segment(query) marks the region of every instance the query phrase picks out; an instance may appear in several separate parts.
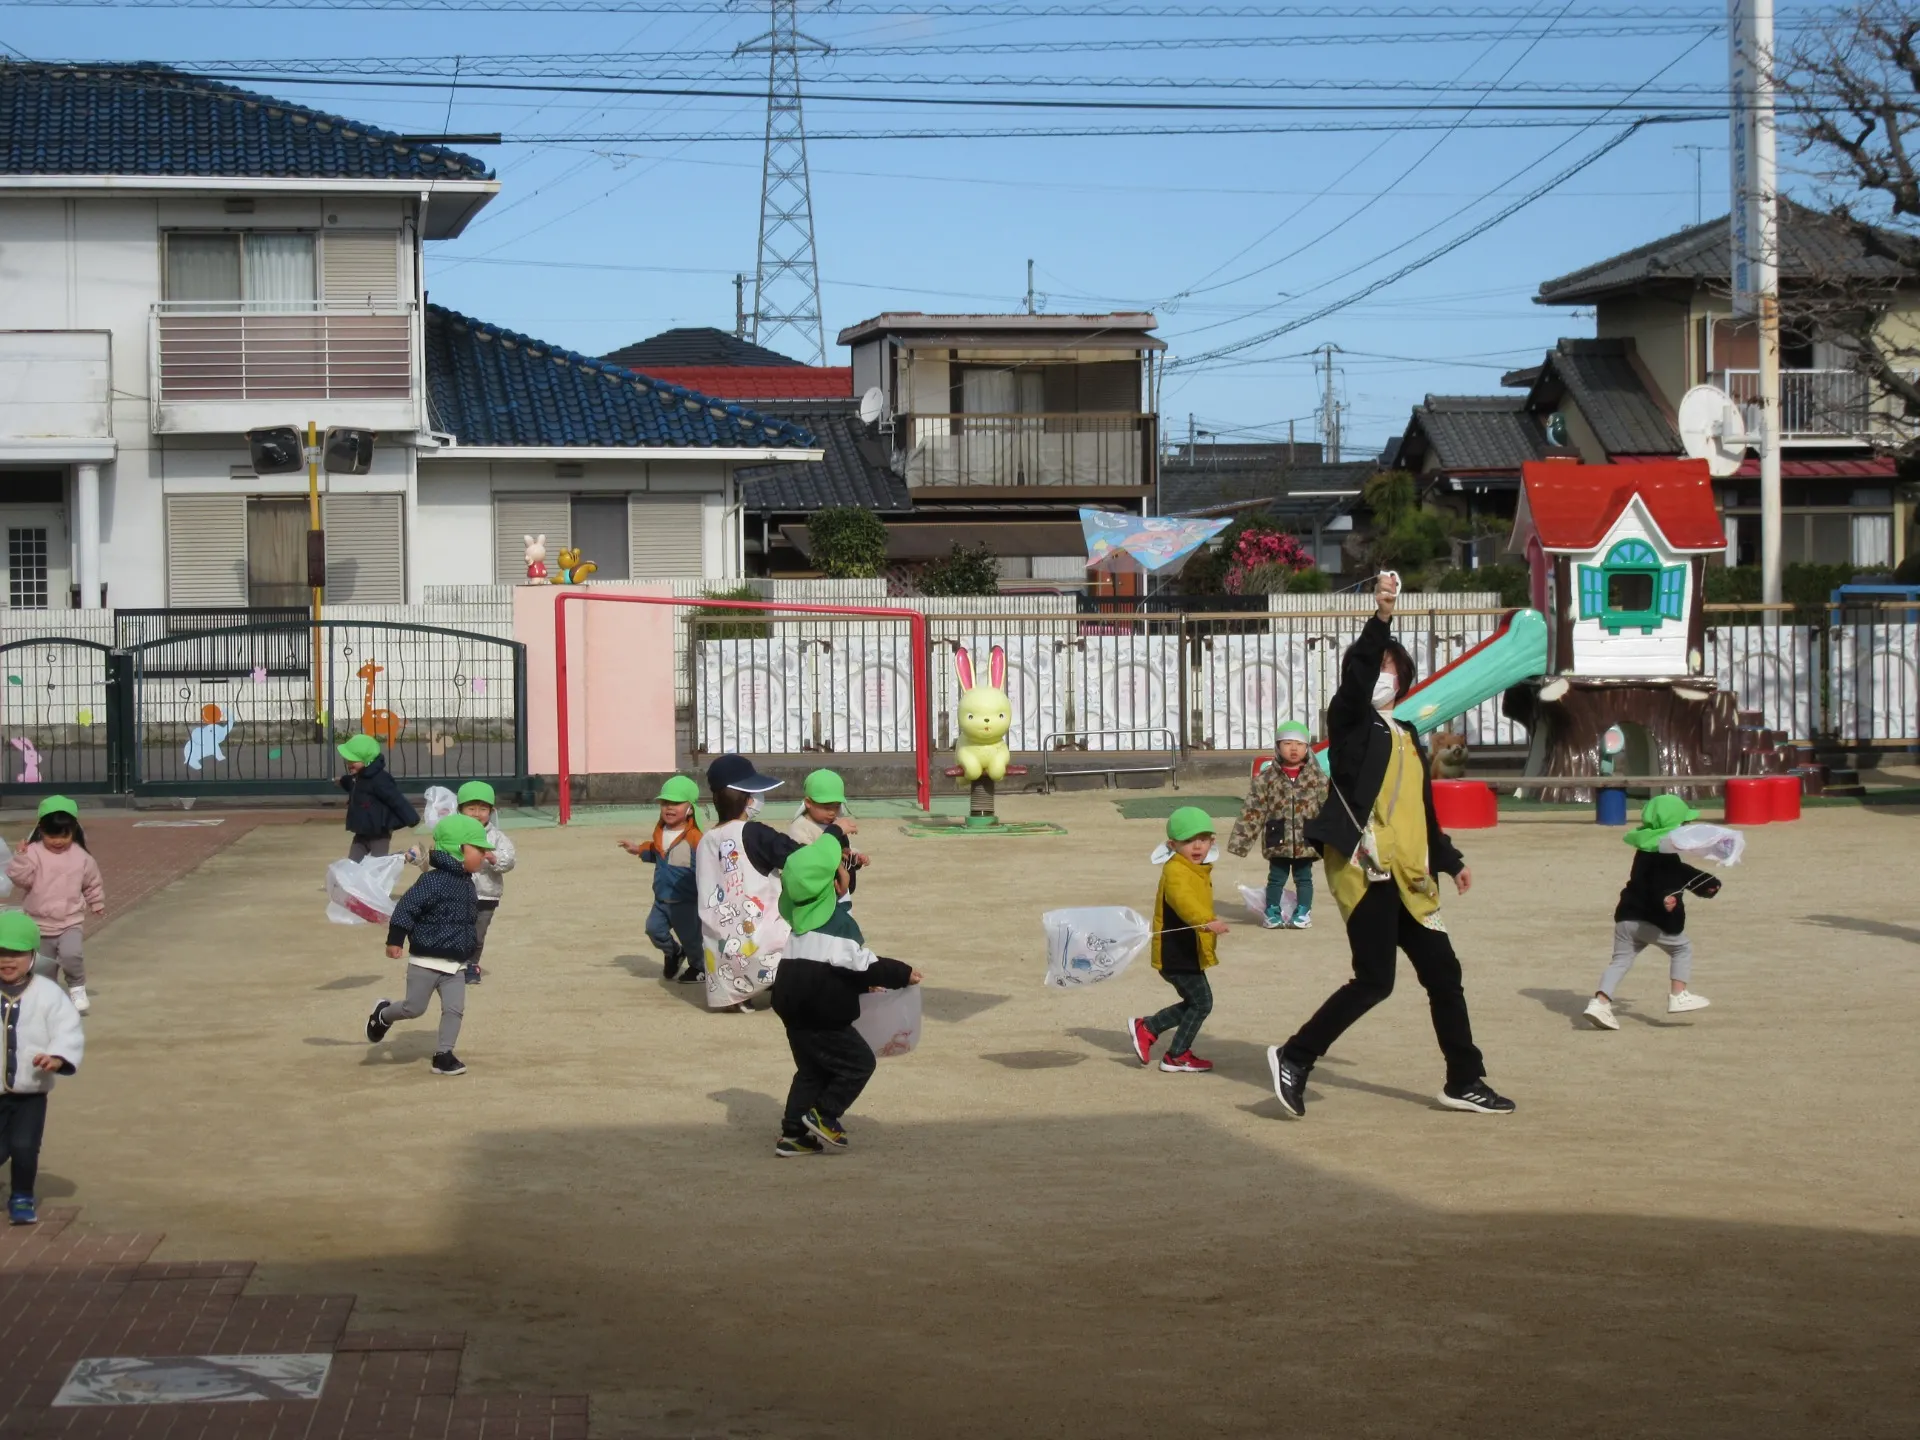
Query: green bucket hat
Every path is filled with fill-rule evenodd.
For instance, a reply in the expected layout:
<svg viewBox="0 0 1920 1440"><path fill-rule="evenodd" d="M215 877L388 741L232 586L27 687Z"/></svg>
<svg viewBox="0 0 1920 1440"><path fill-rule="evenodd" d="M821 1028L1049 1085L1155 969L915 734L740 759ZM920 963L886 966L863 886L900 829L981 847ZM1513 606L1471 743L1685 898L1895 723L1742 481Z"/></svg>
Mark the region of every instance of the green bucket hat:
<svg viewBox="0 0 1920 1440"><path fill-rule="evenodd" d="M381 753L379 744L373 737L363 734L357 734L337 747L338 754L349 762L365 764L379 758Z"/></svg>
<svg viewBox="0 0 1920 1440"><path fill-rule="evenodd" d="M846 794L843 780L836 772L826 769L819 769L808 774L805 779L803 790L806 799L822 805L846 803Z"/></svg>
<svg viewBox="0 0 1920 1440"><path fill-rule="evenodd" d="M691 804L697 802L699 795L698 783L685 775L673 775L663 783L656 799L663 803Z"/></svg>
<svg viewBox="0 0 1920 1440"><path fill-rule="evenodd" d="M792 852L781 871L780 914L789 922L795 934L803 934L820 928L832 916L837 905L835 876L843 861L843 853L838 840L829 834Z"/></svg>
<svg viewBox="0 0 1920 1440"><path fill-rule="evenodd" d="M1657 852L1661 840L1674 829L1700 819L1700 813L1676 795L1664 794L1650 798L1642 809L1640 825L1623 836L1623 841L1645 852Z"/></svg>
<svg viewBox="0 0 1920 1440"><path fill-rule="evenodd" d="M65 814L77 818L78 812L76 803L67 797L59 795L49 795L40 802L37 811L37 819L43 820L52 814Z"/></svg>
<svg viewBox="0 0 1920 1440"><path fill-rule="evenodd" d="M38 924L22 911L9 911L0 914L0 951L23 953L36 951L42 938Z"/></svg>
<svg viewBox="0 0 1920 1440"><path fill-rule="evenodd" d="M487 835L486 828L481 822L471 817L456 813L443 819L434 827L432 838L434 849L458 856L463 845L471 845L486 850L494 848Z"/></svg>
<svg viewBox="0 0 1920 1440"><path fill-rule="evenodd" d="M1204 809L1194 806L1185 806L1175 810L1167 821L1167 836L1172 842L1181 843L1201 835L1214 833L1216 829L1213 819Z"/></svg>
<svg viewBox="0 0 1920 1440"><path fill-rule="evenodd" d="M1276 743L1288 740L1296 740L1305 744L1311 744L1311 736L1307 727L1296 720L1280 723L1276 730Z"/></svg>
<svg viewBox="0 0 1920 1440"><path fill-rule="evenodd" d="M496 794L493 787L486 781L475 780L464 783L457 792L456 801L457 806L464 806L469 803L480 802L492 807L497 807Z"/></svg>

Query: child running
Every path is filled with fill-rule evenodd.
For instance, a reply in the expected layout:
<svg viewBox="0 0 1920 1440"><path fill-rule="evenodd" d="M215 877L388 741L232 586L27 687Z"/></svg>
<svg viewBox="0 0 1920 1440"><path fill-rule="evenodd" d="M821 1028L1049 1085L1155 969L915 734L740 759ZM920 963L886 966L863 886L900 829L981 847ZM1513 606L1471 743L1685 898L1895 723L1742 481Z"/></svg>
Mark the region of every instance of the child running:
<svg viewBox="0 0 1920 1440"><path fill-rule="evenodd" d="M1612 959L1583 1014L1596 1029L1619 1030L1611 1004L1617 989L1642 950L1652 944L1668 954L1670 976L1667 1013L1684 1013L1709 1007L1710 1001L1688 989L1693 947L1687 933L1683 895L1690 890L1704 898L1714 898L1723 886L1720 880L1659 849L1661 839L1677 827L1698 820L1699 813L1674 794L1651 797L1642 810L1640 824L1621 838L1636 849L1627 883L1616 906Z"/></svg>
<svg viewBox="0 0 1920 1440"><path fill-rule="evenodd" d="M75 1006L55 982L33 972L42 937L40 929L26 913L0 912L0 1028L4 1028L4 1085L0 1089L0 1163L11 1160L9 1223L17 1226L37 1224L35 1193L38 1161L45 1129L48 1094L57 1076L75 1074L84 1052L84 1030Z"/></svg>
<svg viewBox="0 0 1920 1440"><path fill-rule="evenodd" d="M434 1075L459 1076L467 1070L454 1051L464 1013L466 967L477 950L477 897L473 876L484 867L491 844L486 826L471 816L455 813L435 826L428 869L400 898L389 924L386 952L389 959L401 959L403 940L410 946L405 1002L381 999L370 1012L365 1029L369 1043L380 1043L397 1021L421 1017L432 994L439 993L441 1006L437 1048L430 1063Z"/></svg>
<svg viewBox="0 0 1920 1440"><path fill-rule="evenodd" d="M804 782L802 810L789 825L787 834L798 844L805 845L825 834L833 834L840 839L848 860L849 887L841 903L846 906L857 888L859 871L870 863L869 857L854 850L851 838L859 829L852 817L845 814L846 795L843 779L834 771L821 769L809 773Z"/></svg>
<svg viewBox="0 0 1920 1440"><path fill-rule="evenodd" d="M782 866L798 846L790 837L757 820L766 796L782 782L760 774L750 759L730 752L717 758L707 769L708 795L717 816L714 828L704 833L696 850L696 901L702 930L703 970L709 1009L738 1013L753 1010L755 997L770 987L789 931L779 911Z"/></svg>
<svg viewBox="0 0 1920 1440"><path fill-rule="evenodd" d="M1205 971L1216 964L1216 936L1228 932L1228 925L1214 916L1208 856L1215 840L1212 819L1203 809L1190 806L1176 809L1167 822L1167 836L1173 852L1163 867L1153 915L1152 965L1180 996L1179 1002L1152 1016L1129 1020L1129 1041L1142 1066L1151 1064L1151 1049L1160 1035L1172 1029L1175 1035L1159 1068L1166 1073L1202 1074L1213 1070L1213 1063L1192 1054L1192 1046L1212 1007L1212 992Z"/></svg>
<svg viewBox="0 0 1920 1440"><path fill-rule="evenodd" d="M626 841L618 842L623 850L653 866L653 904L644 927L648 939L662 954L662 978L693 984L704 978L701 960L701 933L696 894L695 857L702 835L696 816L698 784L688 776L674 775L665 781L658 795L659 819L648 842L639 845Z"/></svg>
<svg viewBox="0 0 1920 1440"><path fill-rule="evenodd" d="M841 1120L871 1079L876 1063L871 1046L852 1026L859 1016L862 992L919 984L923 976L903 962L879 957L866 947L859 926L839 900L851 880L839 839L825 834L789 855L781 872L780 914L792 929L774 979L771 1005L784 1024L796 1069L774 1153L785 1158L847 1148L849 1139Z"/></svg>
<svg viewBox="0 0 1920 1440"><path fill-rule="evenodd" d="M90 1011L83 951L83 918L88 909L97 917L104 914L104 890L100 869L88 850L75 803L62 795L47 796L38 807L36 827L8 864L6 875L20 894L18 905L39 926L40 971L65 981L74 1008L83 1016Z"/></svg>
<svg viewBox="0 0 1920 1440"><path fill-rule="evenodd" d="M491 847L486 853L483 865L472 875L477 903L475 930L476 941L471 960L465 969L464 978L468 985L480 983L484 975L481 962L491 924L504 896L504 875L516 865L515 845L495 824L496 794L489 782L474 780L462 785L456 796L458 813L477 820L484 828ZM422 856L420 863L425 868L428 857Z"/></svg>
<svg viewBox="0 0 1920 1440"><path fill-rule="evenodd" d="M1256 775L1241 814L1232 831L1227 849L1236 856L1247 856L1257 834L1269 866L1266 890L1265 928L1310 928L1314 889L1312 871L1318 850L1304 839L1303 827L1317 815L1329 795L1327 778L1310 756L1308 727L1290 720L1277 728L1277 760ZM1284 893L1290 877L1297 897L1290 918L1284 918Z"/></svg>
<svg viewBox="0 0 1920 1440"><path fill-rule="evenodd" d="M387 856L393 831L419 825L420 816L400 790L386 763L375 738L359 733L337 747L337 752L346 763L346 773L336 782L347 795L345 825L352 836L347 858L357 861L370 856Z"/></svg>

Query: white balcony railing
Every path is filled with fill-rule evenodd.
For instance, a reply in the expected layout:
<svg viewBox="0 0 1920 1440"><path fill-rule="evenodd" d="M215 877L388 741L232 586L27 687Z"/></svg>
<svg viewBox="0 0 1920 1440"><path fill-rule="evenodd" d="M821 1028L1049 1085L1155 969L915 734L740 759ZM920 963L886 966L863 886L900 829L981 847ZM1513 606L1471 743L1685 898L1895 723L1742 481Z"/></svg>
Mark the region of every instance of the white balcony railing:
<svg viewBox="0 0 1920 1440"><path fill-rule="evenodd" d="M1134 413L1079 412L1002 414L906 414L896 420L896 441L905 448L904 473L910 487L977 486L1141 486L1151 483L1150 459L1156 445L1154 416Z"/></svg>
<svg viewBox="0 0 1920 1440"><path fill-rule="evenodd" d="M253 309L196 304L156 307L153 316L156 398L160 405L200 405L255 401L409 402L413 390L412 316L407 310Z"/></svg>
<svg viewBox="0 0 1920 1440"><path fill-rule="evenodd" d="M1885 418L1874 411L1868 378L1853 371L1833 369L1782 369L1781 374L1782 433L1785 438L1866 438L1887 429ZM1759 398L1759 371L1752 369L1730 369L1715 373L1714 380L1754 419L1749 407L1756 406Z"/></svg>

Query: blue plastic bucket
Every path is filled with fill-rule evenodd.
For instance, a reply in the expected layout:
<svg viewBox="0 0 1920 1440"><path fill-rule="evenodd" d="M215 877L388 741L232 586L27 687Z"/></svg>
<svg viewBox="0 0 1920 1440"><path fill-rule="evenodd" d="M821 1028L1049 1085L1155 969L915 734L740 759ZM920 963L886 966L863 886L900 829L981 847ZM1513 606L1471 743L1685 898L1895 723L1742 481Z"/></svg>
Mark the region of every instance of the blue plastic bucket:
<svg viewBox="0 0 1920 1440"><path fill-rule="evenodd" d="M1609 787L1598 789L1596 797L1596 819L1598 824L1608 826L1623 826L1627 825L1628 809L1626 790L1621 787Z"/></svg>

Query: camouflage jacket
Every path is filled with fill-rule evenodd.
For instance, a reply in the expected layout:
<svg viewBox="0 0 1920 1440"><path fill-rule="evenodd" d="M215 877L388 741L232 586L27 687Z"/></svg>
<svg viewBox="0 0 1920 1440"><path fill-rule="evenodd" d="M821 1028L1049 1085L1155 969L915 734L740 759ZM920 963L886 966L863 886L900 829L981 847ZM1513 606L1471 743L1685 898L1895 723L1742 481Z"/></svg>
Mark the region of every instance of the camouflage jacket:
<svg viewBox="0 0 1920 1440"><path fill-rule="evenodd" d="M1327 778L1310 756L1296 775L1290 778L1276 760L1255 777L1242 814L1233 827L1228 846L1230 853L1244 857L1257 842L1268 859L1300 859L1318 856L1318 849L1305 839L1302 828L1317 815L1329 795ZM1280 845L1267 845L1265 832L1268 821L1281 821L1284 839Z"/></svg>

